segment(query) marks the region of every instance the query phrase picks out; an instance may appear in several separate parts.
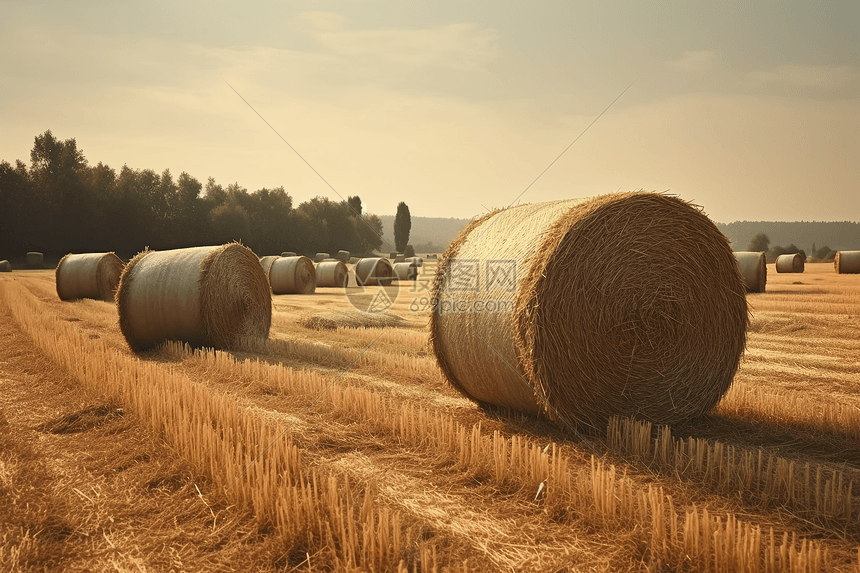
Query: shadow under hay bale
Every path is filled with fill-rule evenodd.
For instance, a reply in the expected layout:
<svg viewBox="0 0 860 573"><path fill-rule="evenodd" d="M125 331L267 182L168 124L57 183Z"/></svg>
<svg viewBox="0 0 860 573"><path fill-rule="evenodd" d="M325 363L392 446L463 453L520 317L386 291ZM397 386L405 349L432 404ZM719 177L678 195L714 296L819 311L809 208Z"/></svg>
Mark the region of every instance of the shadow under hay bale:
<svg viewBox="0 0 860 573"><path fill-rule="evenodd" d="M273 294L314 294L317 284L316 270L309 258L302 256L295 257L280 257L272 263L268 275Z"/></svg>
<svg viewBox="0 0 860 573"><path fill-rule="evenodd" d="M67 254L59 262L55 270L56 288L59 299L66 301L86 298L113 302L124 264L114 252L106 253Z"/></svg>
<svg viewBox="0 0 860 573"><path fill-rule="evenodd" d="M43 268L43 254L40 252L26 252L26 266L29 268Z"/></svg>
<svg viewBox="0 0 860 573"><path fill-rule="evenodd" d="M318 287L335 287L342 288L347 286L348 276L348 271L346 266L343 262L339 261L324 261L316 264L316 278Z"/></svg>
<svg viewBox="0 0 860 573"><path fill-rule="evenodd" d="M777 273L803 273L804 271L805 265L803 257L798 253L793 254L784 254L776 258L775 267Z"/></svg>
<svg viewBox="0 0 860 573"><path fill-rule="evenodd" d="M740 272L745 284L747 292L760 293L765 292L767 278L766 255L764 252L734 252Z"/></svg>
<svg viewBox="0 0 860 573"><path fill-rule="evenodd" d="M315 330L335 330L339 328L389 328L393 327L404 328L410 328L415 326L408 321L396 315L388 313L377 313L371 314L358 311L337 311L320 314L307 314L300 317L296 322L301 326Z"/></svg>
<svg viewBox="0 0 860 573"><path fill-rule="evenodd" d="M166 340L182 341L194 346L206 346L223 349L239 347L268 338L271 321L272 303L270 286L258 259L251 250L237 242L224 245L200 247L156 252L147 250L134 257L123 270L116 296L121 331L132 350L139 351L149 349Z"/></svg>
<svg viewBox="0 0 860 573"><path fill-rule="evenodd" d="M834 260L834 267L837 274L856 274L860 273L860 251L837 251Z"/></svg>
<svg viewBox="0 0 860 573"><path fill-rule="evenodd" d="M354 266L354 271L357 284L361 286L389 286L395 277L394 271L392 265L385 258L363 258Z"/></svg>
<svg viewBox="0 0 860 573"><path fill-rule="evenodd" d="M683 423L711 409L726 392L736 372L745 345L748 314L744 283L728 241L701 210L678 198L656 193L637 192L520 206L493 212L470 223L444 253L433 287L434 310L430 324L432 349L443 372L453 386L474 400L551 418L561 426L581 426L604 432L609 416L630 416L662 424Z"/></svg>
<svg viewBox="0 0 860 573"><path fill-rule="evenodd" d="M0 260L0 272L12 272L12 267L8 260Z"/></svg>

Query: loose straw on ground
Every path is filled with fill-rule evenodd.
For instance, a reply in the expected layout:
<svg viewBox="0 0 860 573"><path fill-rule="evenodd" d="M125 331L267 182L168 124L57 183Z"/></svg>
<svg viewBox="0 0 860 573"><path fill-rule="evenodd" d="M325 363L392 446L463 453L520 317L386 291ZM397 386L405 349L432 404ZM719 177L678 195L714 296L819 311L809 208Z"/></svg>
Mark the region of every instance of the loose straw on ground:
<svg viewBox="0 0 860 573"><path fill-rule="evenodd" d="M777 273L804 273L804 259L798 252L793 254L786 254L778 256L776 260L775 266Z"/></svg>
<svg viewBox="0 0 860 573"><path fill-rule="evenodd" d="M742 277L746 287L747 292L759 293L765 292L767 277L766 256L764 252L735 252L734 254Z"/></svg>
<svg viewBox="0 0 860 573"><path fill-rule="evenodd" d="M133 258L123 270L116 296L121 331L133 351L151 349L164 340L177 340L196 346L208 346L216 348L231 348L267 339L271 322L272 301L270 287L259 261L251 250L237 242L224 245L162 251L144 251Z"/></svg>
<svg viewBox="0 0 860 573"><path fill-rule="evenodd" d="M860 251L837 251L834 260L834 265L835 271L839 274L856 274L860 273Z"/></svg>
<svg viewBox="0 0 860 573"><path fill-rule="evenodd" d="M114 252L106 253L67 254L60 260L55 270L56 286L57 293L60 299L65 301L86 298L113 302L124 264Z"/></svg>
<svg viewBox="0 0 860 573"><path fill-rule="evenodd" d="M280 257L272 263L269 273L269 280L273 294L313 294L317 285L317 279L314 265L309 258L301 256L295 257Z"/></svg>
<svg viewBox="0 0 860 573"><path fill-rule="evenodd" d="M433 285L434 311L431 315L431 343L438 362L450 383L473 400L549 417L561 424L603 429L611 415L631 416L663 424L685 422L711 409L727 390L737 369L745 345L748 313L744 284L727 239L699 208L670 195L637 192L520 206L494 212L470 223L445 252Z"/></svg>
<svg viewBox="0 0 860 573"><path fill-rule="evenodd" d="M336 261L325 261L316 264L316 272L317 286L322 287L343 287L347 286L348 271L346 266L341 260Z"/></svg>

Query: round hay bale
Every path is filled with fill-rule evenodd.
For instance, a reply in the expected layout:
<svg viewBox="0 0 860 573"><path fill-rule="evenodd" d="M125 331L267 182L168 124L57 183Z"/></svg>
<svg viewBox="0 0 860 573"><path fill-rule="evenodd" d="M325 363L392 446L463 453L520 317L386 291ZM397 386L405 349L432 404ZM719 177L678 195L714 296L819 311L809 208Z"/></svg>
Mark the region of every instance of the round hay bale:
<svg viewBox="0 0 860 573"><path fill-rule="evenodd" d="M325 253L319 252L316 254L313 262L317 263L329 258L331 258L329 253Z"/></svg>
<svg viewBox="0 0 860 573"><path fill-rule="evenodd" d="M360 257L350 257L349 261L347 262L351 265L354 265L358 263L361 259Z"/></svg>
<svg viewBox="0 0 860 573"><path fill-rule="evenodd" d="M765 252L734 252L738 267L745 284L747 292L751 292L760 293L765 291L767 277L766 256Z"/></svg>
<svg viewBox="0 0 860 573"><path fill-rule="evenodd" d="M837 251L835 255L834 262L835 271L839 274L856 274L860 273L860 251Z"/></svg>
<svg viewBox="0 0 860 573"><path fill-rule="evenodd" d="M28 268L42 268L43 264L43 254L40 252L26 252L26 264Z"/></svg>
<svg viewBox="0 0 860 573"><path fill-rule="evenodd" d="M267 277L268 277L271 267L275 260L281 257L274 255L270 256L265 256L260 259L260 263Z"/></svg>
<svg viewBox="0 0 860 573"><path fill-rule="evenodd" d="M389 286L395 277L393 269L390 263L385 258L363 258L355 265L354 270L357 284L360 286Z"/></svg>
<svg viewBox="0 0 860 573"><path fill-rule="evenodd" d="M8 260L0 260L0 272L12 272L12 268L11 265Z"/></svg>
<svg viewBox="0 0 860 573"><path fill-rule="evenodd" d="M295 257L281 257L274 261L269 272L269 281L274 294L313 294L317 284L314 264L309 258L302 256Z"/></svg>
<svg viewBox="0 0 860 573"><path fill-rule="evenodd" d="M438 259L437 254L428 254L426 258L429 260L436 260Z"/></svg>
<svg viewBox="0 0 860 573"><path fill-rule="evenodd" d="M108 253L67 254L58 263L55 272L57 294L61 300L71 300L87 298L113 302L117 288L124 266L123 262L114 252Z"/></svg>
<svg viewBox="0 0 860 573"><path fill-rule="evenodd" d="M408 280L412 281L417 280L419 271L418 270L418 266L413 262L403 262L399 263L395 263L393 266L394 273L398 280Z"/></svg>
<svg viewBox="0 0 860 573"><path fill-rule="evenodd" d="M336 256L336 259L344 263L345 265L350 259L350 252L348 251L343 250L339 250Z"/></svg>
<svg viewBox="0 0 860 573"><path fill-rule="evenodd" d="M263 340L268 337L271 322L272 302L268 281L256 256L250 249L238 243L200 247L163 251L145 251L135 256L123 270L116 296L121 331L133 351L151 349L163 340L179 340L195 346L207 346L221 349L239 347L247 341Z"/></svg>
<svg viewBox="0 0 860 573"><path fill-rule="evenodd" d="M293 257L298 255L294 252L282 252L280 256L285 257Z"/></svg>
<svg viewBox="0 0 860 573"><path fill-rule="evenodd" d="M804 273L804 258L798 253L794 254L786 254L778 256L775 263L777 273Z"/></svg>
<svg viewBox="0 0 860 573"><path fill-rule="evenodd" d="M745 346L748 310L743 281L727 239L700 209L676 197L655 193L635 192L520 206L489 214L470 223L444 253L433 287L434 310L431 314L431 344L440 367L452 385L473 400L535 414L544 414L561 425L577 425L603 431L610 416L631 416L661 424L685 422L711 409L729 388Z"/></svg>
<svg viewBox="0 0 860 573"><path fill-rule="evenodd" d="M413 262L418 267L422 267L424 263L424 262L423 258L419 257L415 256L417 257L412 257L406 261L409 262Z"/></svg>
<svg viewBox="0 0 860 573"><path fill-rule="evenodd" d="M399 253L396 251L391 251L389 254L389 259L392 260L396 259Z"/></svg>
<svg viewBox="0 0 860 573"><path fill-rule="evenodd" d="M338 260L336 261L325 261L316 264L316 274L317 286L322 287L337 287L341 288L347 286L348 274L348 270L344 262Z"/></svg>

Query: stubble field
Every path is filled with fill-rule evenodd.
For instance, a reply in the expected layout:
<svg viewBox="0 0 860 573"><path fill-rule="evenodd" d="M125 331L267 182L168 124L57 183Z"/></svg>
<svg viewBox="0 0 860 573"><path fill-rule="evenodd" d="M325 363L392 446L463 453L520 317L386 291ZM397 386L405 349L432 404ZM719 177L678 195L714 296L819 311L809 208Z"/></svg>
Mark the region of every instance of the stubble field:
<svg viewBox="0 0 860 573"><path fill-rule="evenodd" d="M314 296L274 295L272 327L268 345L246 352L195 351L176 343L135 356L120 335L114 304L96 301L60 302L51 271L18 271L0 276L0 570L115 571L860 571L860 275L835 275L832 265L809 264L804 274L777 274L769 264L767 293L748 295L752 316L746 352L732 388L714 412L671 430L619 420L599 436L562 432L549 422L509 412L480 408L446 385L427 344L429 311L413 301L428 294L402 287L392 312L404 320L391 328L313 329L311 316L354 310L340 289L318 289ZM432 263L424 266L421 285L434 270Z"/></svg>

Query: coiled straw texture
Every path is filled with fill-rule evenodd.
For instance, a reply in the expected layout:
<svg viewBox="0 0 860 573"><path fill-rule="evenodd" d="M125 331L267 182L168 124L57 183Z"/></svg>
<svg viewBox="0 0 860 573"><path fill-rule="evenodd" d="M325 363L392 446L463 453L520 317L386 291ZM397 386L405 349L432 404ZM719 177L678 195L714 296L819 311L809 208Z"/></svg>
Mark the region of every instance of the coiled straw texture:
<svg viewBox="0 0 860 573"><path fill-rule="evenodd" d="M740 272L745 284L747 292L758 293L765 292L767 276L766 256L764 252L734 252Z"/></svg>
<svg viewBox="0 0 860 573"><path fill-rule="evenodd" d="M394 278L396 278L391 264L386 258L362 258L354 267L354 272L357 284L360 286L389 286Z"/></svg>
<svg viewBox="0 0 860 573"><path fill-rule="evenodd" d="M839 274L856 274L860 273L860 251L837 251L834 260L835 271Z"/></svg>
<svg viewBox="0 0 860 573"><path fill-rule="evenodd" d="M520 206L492 213L469 224L446 251L433 285L435 309L431 315L431 343L439 364L451 384L473 400L547 416L562 426L604 429L610 415L631 416L662 424L683 423L711 409L726 392L737 369L745 344L748 313L744 284L727 240L700 209L678 198L662 194L638 192Z"/></svg>
<svg viewBox="0 0 860 573"><path fill-rule="evenodd" d="M64 301L86 298L113 302L124 265L123 261L114 253L67 254L60 260L55 270L56 288L59 298Z"/></svg>
<svg viewBox="0 0 860 573"><path fill-rule="evenodd" d="M224 349L241 347L250 342L266 340L271 322L272 303L270 287L259 261L251 250L236 242L224 245L200 247L156 252L147 250L136 255L126 266L121 276L116 298L121 330L132 350L139 351L152 348L164 340L178 340L197 346L205 346Z"/></svg>

